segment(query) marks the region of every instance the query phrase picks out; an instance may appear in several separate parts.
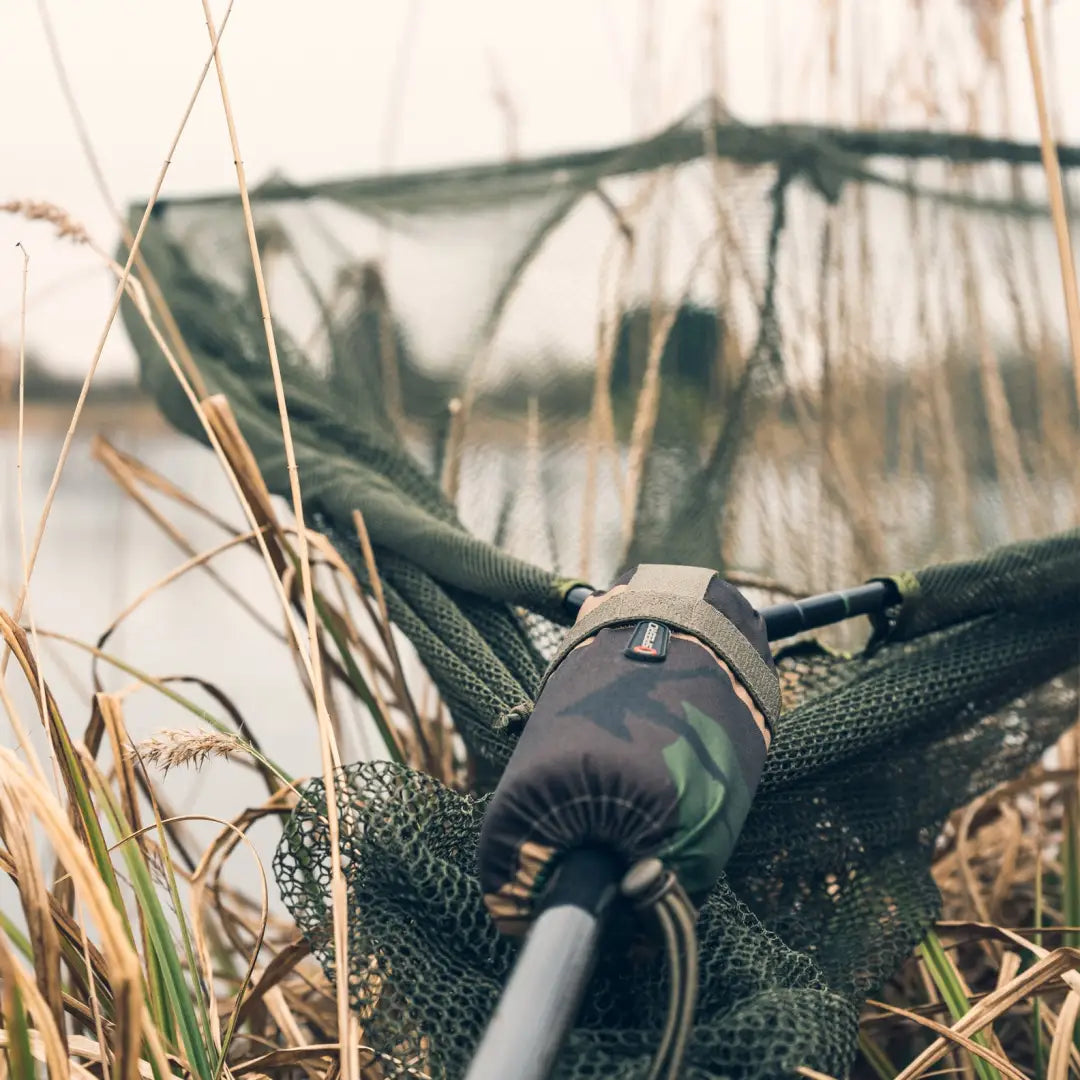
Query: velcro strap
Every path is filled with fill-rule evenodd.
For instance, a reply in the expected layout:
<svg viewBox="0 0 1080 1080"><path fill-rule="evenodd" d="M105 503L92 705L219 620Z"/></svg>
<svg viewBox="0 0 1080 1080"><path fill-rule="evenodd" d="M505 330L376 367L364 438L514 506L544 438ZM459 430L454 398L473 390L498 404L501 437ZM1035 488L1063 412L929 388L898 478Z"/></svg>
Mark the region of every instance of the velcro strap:
<svg viewBox="0 0 1080 1080"><path fill-rule="evenodd" d="M772 728L779 716L781 699L778 676L735 625L707 601L657 592L628 590L606 598L589 614L577 622L568 632L542 678L537 695L560 662L581 642L607 627L644 620L655 620L694 636L709 647L725 661L748 691Z"/></svg>

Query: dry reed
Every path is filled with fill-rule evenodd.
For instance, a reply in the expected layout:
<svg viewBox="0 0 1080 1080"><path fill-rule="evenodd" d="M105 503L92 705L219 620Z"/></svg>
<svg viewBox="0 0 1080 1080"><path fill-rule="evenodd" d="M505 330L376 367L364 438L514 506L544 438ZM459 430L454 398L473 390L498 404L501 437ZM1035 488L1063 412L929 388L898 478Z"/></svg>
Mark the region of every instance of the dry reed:
<svg viewBox="0 0 1080 1080"><path fill-rule="evenodd" d="M189 766L197 770L212 758L225 758L248 752L248 746L236 736L217 732L202 732L185 729L163 729L150 738L141 741L130 748L132 755L150 765L158 767L165 773L179 766Z"/></svg>
<svg viewBox="0 0 1080 1080"><path fill-rule="evenodd" d="M1063 295L1066 309L1077 399L1080 403L1080 302L1060 168L1048 111L1039 48L1036 36L1031 0L1023 0L1023 21L1040 133L1040 144L1060 263Z"/></svg>
<svg viewBox="0 0 1080 1080"><path fill-rule="evenodd" d="M318 616L316 612L299 475L291 433L287 404L242 157L227 88L219 41L208 0L201 1L213 49L213 56L235 166L276 396L291 492L293 513L297 524L300 572L307 619L311 677L317 723L319 727L323 777L325 783L331 869L330 884L335 964L338 971L348 971L348 903L341 861L335 773L341 762L327 704L319 643ZM347 980L339 978L337 988L337 1020L343 1038L339 1059L340 1070L345 1080L355 1080L359 1073L358 1058L344 1035L352 1031L356 1021L349 1008Z"/></svg>
<svg viewBox="0 0 1080 1080"><path fill-rule="evenodd" d="M46 525L84 406L106 342L127 287L133 264L172 159L216 51L216 36L214 47L201 72L157 177L138 228L130 246L127 262L122 270L104 326L100 334L80 390L44 502L27 563L25 578L14 606L14 616L16 620L21 616L31 575L35 566ZM231 0L221 24L223 30L233 9ZM0 662L0 669L6 670L9 654L5 651Z"/></svg>

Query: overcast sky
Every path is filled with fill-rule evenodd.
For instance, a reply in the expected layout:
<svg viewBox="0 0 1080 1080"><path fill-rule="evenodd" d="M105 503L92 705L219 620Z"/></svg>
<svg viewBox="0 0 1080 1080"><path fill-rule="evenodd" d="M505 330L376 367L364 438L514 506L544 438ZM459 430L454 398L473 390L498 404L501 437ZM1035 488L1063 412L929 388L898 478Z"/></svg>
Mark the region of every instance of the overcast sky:
<svg viewBox="0 0 1080 1080"><path fill-rule="evenodd" d="M923 38L914 36L916 0L727 0L546 0L545 4L493 0L397 0L393 3L266 0L237 0L222 46L248 179L254 184L277 169L298 180L525 155L607 144L651 131L703 97L711 84L709 22L718 10L722 32L716 67L728 106L740 119L860 120L874 122L926 124L918 67L926 56L935 60L945 127L964 124L963 89L975 89L986 128L999 128L993 89L976 85L972 37L958 1L922 0L929 17ZM208 41L199 0L51 0L48 6L70 77L114 194L123 205L148 193L207 53ZM37 0L0 0L0 201L29 197L59 203L109 247L116 234L76 139L49 55ZM12 245L20 239L31 254L29 342L53 368L74 373L84 370L107 312L112 285L90 257L54 240L48 228L0 216L0 342L15 343L22 259ZM165 194L226 190L236 183L216 82L211 72L170 169ZM1012 90L1013 130L1029 138L1036 134L1018 0L1006 5L1003 43ZM1080 38L1080 0L1052 4L1052 32L1057 52L1067 58ZM102 374L130 371L130 351L118 326L107 348ZM1080 66L1063 64L1058 95L1067 113L1080 88ZM827 25L832 7L838 11L838 75L828 79ZM499 97L511 102L516 121L509 123Z"/></svg>

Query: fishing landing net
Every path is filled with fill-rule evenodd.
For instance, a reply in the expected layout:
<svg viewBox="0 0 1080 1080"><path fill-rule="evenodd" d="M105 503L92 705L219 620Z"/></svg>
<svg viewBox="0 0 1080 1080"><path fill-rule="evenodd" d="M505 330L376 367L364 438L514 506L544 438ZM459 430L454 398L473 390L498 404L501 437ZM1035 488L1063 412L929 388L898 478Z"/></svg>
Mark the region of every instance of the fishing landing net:
<svg viewBox="0 0 1080 1080"><path fill-rule="evenodd" d="M807 583L839 585L911 565L930 568L896 575L903 601L881 621L869 646L846 655L809 641L778 653L784 708L757 796L732 862L700 911L701 989L684 1075L748 1079L790 1075L798 1065L844 1076L855 1053L858 1010L911 952L939 909L929 861L948 812L1036 761L1076 717L1080 615L1080 534L1066 527L1076 416L1055 319L1023 320L1052 289L1052 242L1035 147L946 135L746 127L701 109L653 139L618 148L490 168L299 186L275 180L252 195L275 315L306 514L366 581L351 514L363 510L394 621L438 685L476 768L476 791L455 792L431 777L382 761L343 768L337 790L350 914L348 986L368 1045L402 1063L383 1075L461 1076L497 1000L518 946L496 933L482 902L475 851L489 793L513 749L511 717L527 707L568 616L562 599L579 575L605 586L619 568L641 561L804 570ZM225 393L272 492L289 492L278 418L237 200L224 196L171 202L158 209L142 249L210 393ZM667 989L660 959L626 954L615 925L557 1074L566 1078L644 1076L663 1021ZM274 866L287 907L333 978L328 849L322 781L311 781L287 826ZM201 430L137 313L124 309L144 383L175 426L201 439ZM986 436L1002 398L1013 413L1014 451ZM827 481L861 479L862 516ZM668 194L630 217L643 181ZM819 506L826 542L808 535L809 507ZM457 431L448 399L461 399L469 426ZM864 420L842 454L830 440ZM961 480L971 512L955 518Z"/></svg>

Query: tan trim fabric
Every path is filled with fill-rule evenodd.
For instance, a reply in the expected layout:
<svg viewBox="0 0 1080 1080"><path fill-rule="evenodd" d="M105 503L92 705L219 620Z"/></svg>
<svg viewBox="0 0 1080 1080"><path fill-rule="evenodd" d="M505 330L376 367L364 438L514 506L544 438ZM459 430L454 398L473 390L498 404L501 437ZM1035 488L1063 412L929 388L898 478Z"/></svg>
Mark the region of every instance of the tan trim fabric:
<svg viewBox="0 0 1080 1080"><path fill-rule="evenodd" d="M538 697L550 675L567 654L584 640L606 627L648 619L656 619L675 629L692 634L713 649L731 668L747 689L771 726L775 724L780 712L780 693L778 677L740 631L712 605L701 599L693 600L664 593L642 592L629 589L607 598L569 630L543 677L537 692Z"/></svg>
<svg viewBox="0 0 1080 1080"><path fill-rule="evenodd" d="M528 840L518 847L518 863L514 878L502 885L497 892L484 894L484 903L489 913L502 932L511 936L520 936L526 932L530 924L535 897L537 877L555 853L555 848Z"/></svg>
<svg viewBox="0 0 1080 1080"><path fill-rule="evenodd" d="M659 593L699 600L704 599L709 584L716 575L716 571L708 568L675 565L643 564L636 571L628 584L627 589L634 592Z"/></svg>

